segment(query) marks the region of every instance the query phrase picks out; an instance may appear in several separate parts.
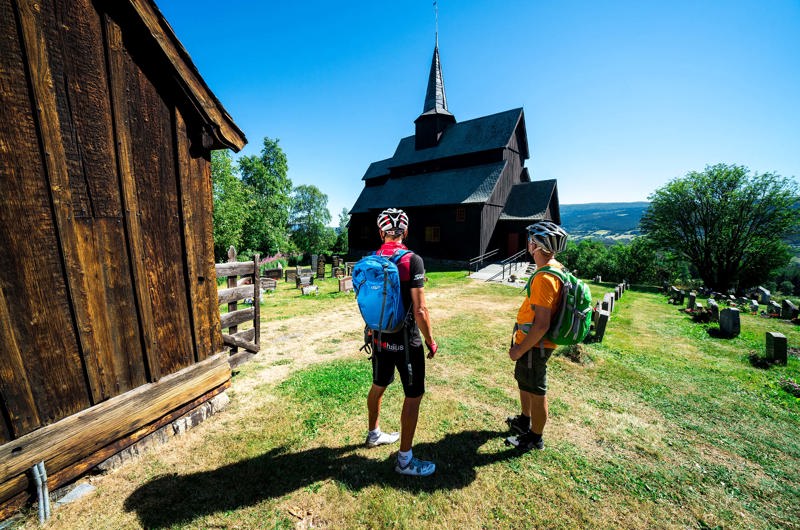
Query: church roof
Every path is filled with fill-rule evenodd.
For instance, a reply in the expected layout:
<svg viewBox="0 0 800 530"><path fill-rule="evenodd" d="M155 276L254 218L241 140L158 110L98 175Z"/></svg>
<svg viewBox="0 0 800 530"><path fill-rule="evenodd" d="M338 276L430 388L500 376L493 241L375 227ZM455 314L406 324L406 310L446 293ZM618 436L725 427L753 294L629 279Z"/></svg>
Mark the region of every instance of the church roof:
<svg viewBox="0 0 800 530"><path fill-rule="evenodd" d="M523 108L517 108L487 116L452 124L447 128L436 146L418 151L415 147L415 139L413 135L404 138L400 141L392 158L372 163L361 180L365 180L388 175L391 169L409 165L432 161L438 159L501 148L505 147L511 139L518 124L523 117ZM527 145L525 145L523 154L523 158L528 158Z"/></svg>
<svg viewBox="0 0 800 530"><path fill-rule="evenodd" d="M528 182L513 185L504 209L500 216L500 220L527 220L534 221L541 220L544 216L556 190L556 179Z"/></svg>
<svg viewBox="0 0 800 530"><path fill-rule="evenodd" d="M381 186L365 186L350 213L364 213L372 210L393 207L415 207L459 204L482 203L488 200L507 162L502 161L470 167L410 175L399 178L390 178ZM415 189L415 193L408 192Z"/></svg>

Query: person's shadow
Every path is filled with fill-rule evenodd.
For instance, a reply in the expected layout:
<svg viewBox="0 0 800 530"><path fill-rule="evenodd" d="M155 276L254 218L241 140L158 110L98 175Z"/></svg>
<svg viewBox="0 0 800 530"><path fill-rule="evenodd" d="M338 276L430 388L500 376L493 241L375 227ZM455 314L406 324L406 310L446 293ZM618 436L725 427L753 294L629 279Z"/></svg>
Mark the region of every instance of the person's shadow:
<svg viewBox="0 0 800 530"><path fill-rule="evenodd" d="M196 518L205 515L252 505L268 498L274 498L325 479L334 479L355 490L373 484L415 492L464 488L476 478L476 468L518 456L522 454L513 448L497 452L478 453L479 448L492 438L497 439L507 433L496 431L465 431L457 434L449 434L438 442L418 444L414 448L415 455L435 461L438 469L434 475L425 478L402 476L394 473L392 456L377 460L353 453L363 445L316 448L294 453L278 448L259 456L212 470L185 475L172 474L157 477L135 490L125 501L125 511L136 511L143 528L160 528L189 523Z"/></svg>

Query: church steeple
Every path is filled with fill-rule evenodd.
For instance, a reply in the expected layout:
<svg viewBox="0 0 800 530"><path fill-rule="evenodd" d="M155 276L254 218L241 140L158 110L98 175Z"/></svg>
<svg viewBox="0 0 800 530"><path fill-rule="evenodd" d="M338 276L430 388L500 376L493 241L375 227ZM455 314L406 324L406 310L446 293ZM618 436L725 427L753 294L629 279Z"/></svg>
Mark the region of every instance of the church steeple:
<svg viewBox="0 0 800 530"><path fill-rule="evenodd" d="M447 126L456 122L455 116L448 111L444 84L438 48L438 31L429 76L423 112L415 121L416 128L415 141L415 146L417 150L436 146Z"/></svg>

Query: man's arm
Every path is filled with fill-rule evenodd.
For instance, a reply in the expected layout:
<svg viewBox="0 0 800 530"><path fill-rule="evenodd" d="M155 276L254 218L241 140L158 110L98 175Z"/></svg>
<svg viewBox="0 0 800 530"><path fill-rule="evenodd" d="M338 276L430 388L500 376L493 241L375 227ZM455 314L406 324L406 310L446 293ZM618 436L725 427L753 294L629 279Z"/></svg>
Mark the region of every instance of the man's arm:
<svg viewBox="0 0 800 530"><path fill-rule="evenodd" d="M535 314L533 325L528 333L520 344L512 346L509 351L510 358L515 361L522 357L525 353L536 345L542 339L549 329L552 313L550 308L534 305L533 307Z"/></svg>
<svg viewBox="0 0 800 530"><path fill-rule="evenodd" d="M418 327L425 340L426 345L428 345L430 352L427 358L431 358L436 354L435 342L432 336L432 328L430 320L430 316L425 302L424 287L418 288L410 288L413 308L413 314Z"/></svg>

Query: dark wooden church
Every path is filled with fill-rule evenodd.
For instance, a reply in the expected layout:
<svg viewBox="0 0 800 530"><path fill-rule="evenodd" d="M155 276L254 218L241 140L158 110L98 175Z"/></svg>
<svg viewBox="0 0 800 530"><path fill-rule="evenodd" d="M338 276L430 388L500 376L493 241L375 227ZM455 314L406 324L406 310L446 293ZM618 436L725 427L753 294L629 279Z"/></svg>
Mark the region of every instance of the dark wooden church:
<svg viewBox="0 0 800 530"><path fill-rule="evenodd" d="M434 49L423 112L415 121L415 134L401 139L392 158L371 163L363 178L364 188L350 212L349 237L350 254L360 256L378 247L380 242L376 224L377 214L386 207L404 208L410 219L408 246L426 257L455 260L466 260L498 248L500 256L509 256L524 248L524 229L528 224L544 219L560 222L556 180L531 181L524 161L530 157L523 109L519 108L458 123L448 109L437 44Z"/></svg>

